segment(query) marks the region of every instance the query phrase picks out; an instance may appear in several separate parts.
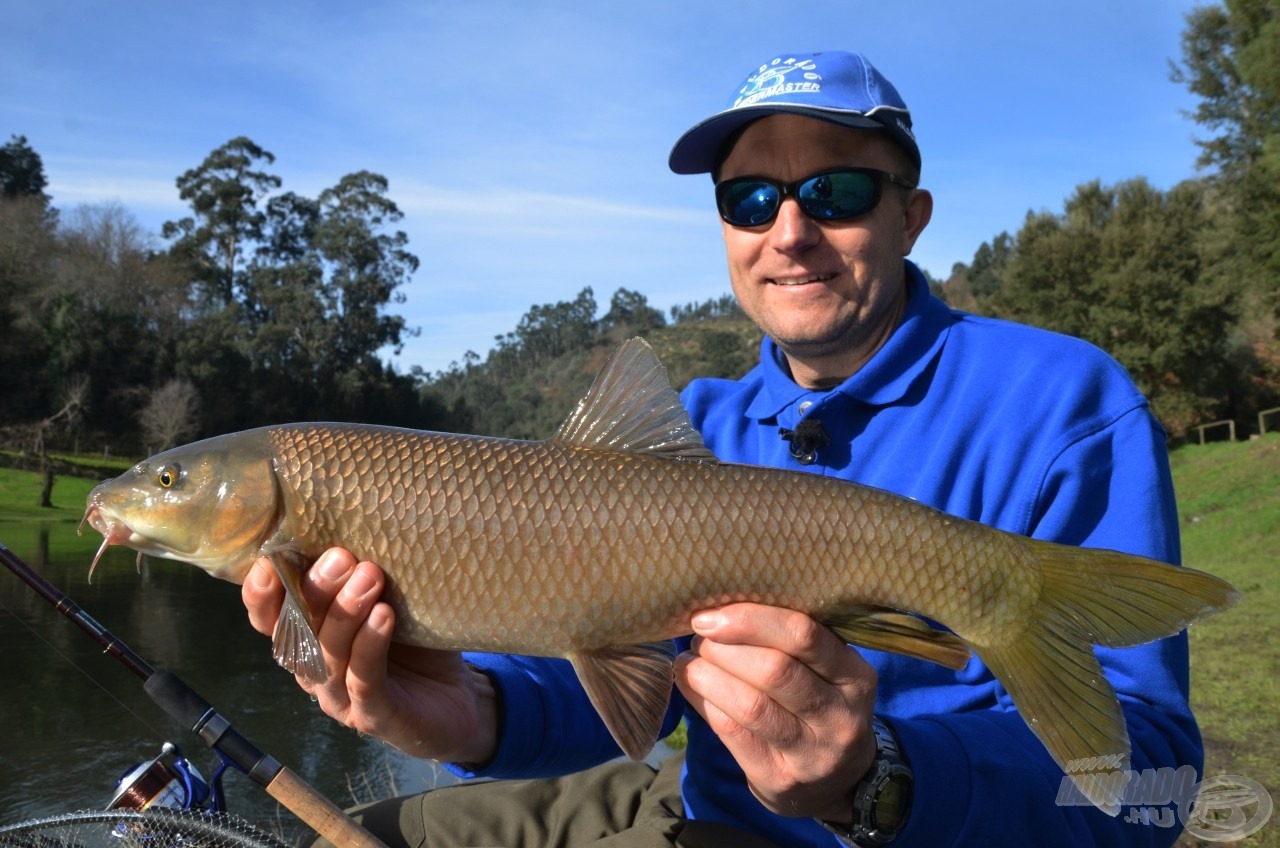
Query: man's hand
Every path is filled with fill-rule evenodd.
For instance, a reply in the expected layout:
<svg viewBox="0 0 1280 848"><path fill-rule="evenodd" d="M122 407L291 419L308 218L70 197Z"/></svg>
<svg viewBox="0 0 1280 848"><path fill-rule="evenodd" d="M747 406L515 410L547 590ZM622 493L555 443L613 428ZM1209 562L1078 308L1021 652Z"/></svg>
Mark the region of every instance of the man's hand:
<svg viewBox="0 0 1280 848"><path fill-rule="evenodd" d="M360 732L375 736L414 756L479 764L491 758L496 748L496 713L493 687L486 676L469 668L458 654L391 643L396 613L380 599L386 581L382 571L371 562L358 563L350 552L336 548L324 553L302 578L306 606L311 612L329 676L321 685L297 680L327 715ZM271 635L283 604L284 589L273 568L263 559L253 566L242 586L242 597L255 630Z"/></svg>
<svg viewBox="0 0 1280 848"><path fill-rule="evenodd" d="M703 716L744 770L753 793L767 807L780 815L816 817L846 823L851 821L853 788L869 769L877 749L871 726L876 687L876 671L833 633L804 614L780 608L741 603L695 614L693 650L677 659L676 683L691 705Z"/></svg>

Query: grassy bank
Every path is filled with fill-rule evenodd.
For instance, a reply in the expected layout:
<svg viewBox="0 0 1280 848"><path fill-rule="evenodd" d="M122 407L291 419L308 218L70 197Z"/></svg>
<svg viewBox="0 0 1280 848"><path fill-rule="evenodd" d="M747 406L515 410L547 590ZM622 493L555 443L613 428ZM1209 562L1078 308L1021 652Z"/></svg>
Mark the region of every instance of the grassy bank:
<svg viewBox="0 0 1280 848"><path fill-rule="evenodd" d="M1228 579L1244 592L1245 598L1235 609L1190 628L1192 700L1206 743L1205 776L1240 775L1262 783L1280 802L1280 645L1276 640L1280 598L1280 434L1243 443L1221 443L1180 448L1171 455L1179 501L1185 563ZM1280 816L1276 816L1260 833L1231 845L1280 848ZM1184 838L1180 845L1213 845Z"/></svg>
<svg viewBox="0 0 1280 848"><path fill-rule="evenodd" d="M1182 521L1185 564L1225 577L1245 592L1245 600L1230 612L1197 625L1191 629L1193 701L1206 742L1207 758L1204 776L1240 775L1262 783L1280 801L1280 645L1275 638L1280 598L1280 556L1280 434L1244 443L1181 447L1172 454L1172 462ZM40 482L37 474L0 469L0 540L15 547L20 541L13 535L38 533L35 520L79 522L92 481L60 476L53 491L54 510L35 507ZM1280 848L1280 814L1266 828L1238 845ZM1184 838L1182 846L1196 845L1196 841Z"/></svg>
<svg viewBox="0 0 1280 848"><path fill-rule="evenodd" d="M41 487L41 477L37 473L0 468L0 521L79 521L84 513L86 497L96 483L91 479L57 475L51 497L54 508L43 508L37 505Z"/></svg>

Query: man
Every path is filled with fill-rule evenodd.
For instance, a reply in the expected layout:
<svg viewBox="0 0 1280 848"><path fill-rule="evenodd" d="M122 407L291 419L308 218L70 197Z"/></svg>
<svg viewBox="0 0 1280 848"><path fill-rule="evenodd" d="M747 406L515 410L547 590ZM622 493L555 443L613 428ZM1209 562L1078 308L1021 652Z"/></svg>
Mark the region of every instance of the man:
<svg viewBox="0 0 1280 848"><path fill-rule="evenodd" d="M759 365L741 380L695 380L682 397L711 450L724 460L792 468L857 480L1005 530L1064 543L1117 549L1177 562L1177 523L1162 431L1122 368L1093 347L1050 333L950 312L906 257L931 218L932 198L918 186L921 159L906 106L888 80L856 53L779 56L750 74L729 108L694 127L677 142L669 161L676 173L713 173L734 296L765 334ZM690 724L683 773L614 764L563 780L500 782L375 805L363 814L365 823L396 844L528 843L640 845L663 839L690 845L1069 845L1172 842L1175 830L1123 822L1062 793L1062 775L986 668L976 659L959 672L896 655L853 650L802 613L750 604L735 604L694 616L695 635L676 664L676 704ZM310 689L329 715L413 754L450 761L462 776L541 777L583 770L617 754L564 662L539 659L447 654L389 645L394 613L378 600L384 579L376 566L330 550L308 574L307 591L319 615L330 680ZM1136 769L1201 764L1199 735L1188 707L1186 636L1139 648L1098 652L1125 709ZM254 626L270 633L280 606L280 587L269 569L258 567L243 592Z"/></svg>

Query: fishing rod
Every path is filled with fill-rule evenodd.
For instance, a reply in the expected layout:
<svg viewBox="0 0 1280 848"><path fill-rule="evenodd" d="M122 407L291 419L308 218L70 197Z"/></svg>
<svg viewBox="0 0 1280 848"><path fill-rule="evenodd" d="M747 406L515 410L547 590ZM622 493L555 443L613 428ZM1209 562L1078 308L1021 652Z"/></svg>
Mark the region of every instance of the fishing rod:
<svg viewBox="0 0 1280 848"><path fill-rule="evenodd" d="M143 689L153 701L172 717L196 734L211 748L230 761L306 824L338 848L387 848L384 844L349 817L346 813L273 757L263 752L246 739L204 699L174 674L154 667L90 616L70 598L0 542L0 561L63 615L103 646L104 650L144 681Z"/></svg>

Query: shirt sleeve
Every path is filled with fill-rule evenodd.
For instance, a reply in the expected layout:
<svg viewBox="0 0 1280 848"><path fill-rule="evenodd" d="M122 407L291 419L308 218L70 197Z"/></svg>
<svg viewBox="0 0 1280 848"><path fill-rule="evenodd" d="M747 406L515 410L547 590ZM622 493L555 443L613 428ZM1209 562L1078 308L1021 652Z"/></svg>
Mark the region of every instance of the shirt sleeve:
<svg viewBox="0 0 1280 848"><path fill-rule="evenodd" d="M1181 831L1179 797L1162 798L1159 792L1130 797L1135 803L1113 818L1087 804L1016 712L1006 692L998 709L917 717L893 722L916 777L912 818L894 846L941 845L1171 845ZM1179 560L1177 516L1163 433L1144 407L1129 412L1110 426L1067 444L1045 474L1032 531L1034 537L1058 542L1119 550L1175 563ZM1146 645L1122 649L1095 649L1105 674L1117 693L1127 722L1132 748L1130 769L1138 775L1160 769L1164 787L1180 785L1171 778L1182 765L1201 771L1204 747L1188 704L1189 675L1186 633ZM1159 807L1162 801L1167 813L1127 820L1134 808ZM1130 789L1160 781L1128 781Z"/></svg>
<svg viewBox="0 0 1280 848"><path fill-rule="evenodd" d="M458 777L529 778L557 776L583 770L617 757L622 753L587 697L570 663L564 659L490 654L465 654L466 661L490 676L498 692L500 707L498 751L490 762L480 765L450 763L445 767ZM682 702L674 689L660 736L670 733L678 722Z"/></svg>

